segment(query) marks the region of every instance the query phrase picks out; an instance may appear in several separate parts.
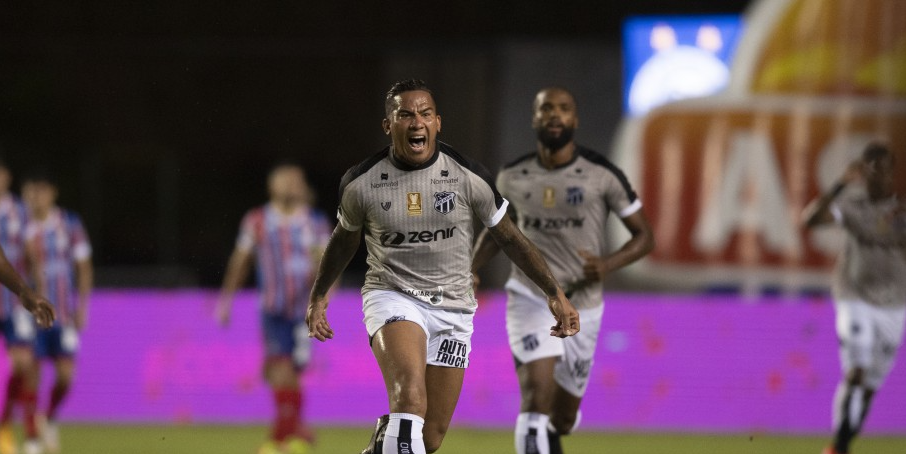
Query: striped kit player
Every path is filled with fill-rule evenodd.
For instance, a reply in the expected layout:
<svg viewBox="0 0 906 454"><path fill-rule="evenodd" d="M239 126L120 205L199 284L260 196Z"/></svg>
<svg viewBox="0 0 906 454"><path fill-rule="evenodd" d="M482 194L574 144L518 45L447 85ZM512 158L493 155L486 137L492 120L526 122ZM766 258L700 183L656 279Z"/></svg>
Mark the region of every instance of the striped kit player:
<svg viewBox="0 0 906 454"><path fill-rule="evenodd" d="M850 444L862 427L876 391L880 388L892 368L906 328L906 203L899 199L893 189L893 181L904 176L896 174L896 157L887 145L875 141L864 149L861 159L850 164L839 183L808 206L804 215L807 228L836 223L846 234L845 245L834 272L832 291L836 313L836 329L840 344L840 357L843 374L833 402L835 436L832 444L825 449L826 454L844 454L849 452ZM861 183L855 191L846 189L853 183Z"/></svg>
<svg viewBox="0 0 906 454"><path fill-rule="evenodd" d="M606 275L644 256L653 248L653 235L639 199L621 170L597 153L574 143L573 133L578 124L574 97L563 88L549 88L540 91L535 98L533 124L538 140L536 150L505 166L497 175L497 187L511 203L511 214L526 237L537 246L580 315L583 330L575 336L563 339L548 337L547 310L544 297L521 270L514 268L507 283L507 329L523 397L515 431L517 454L545 454L562 452L559 436L569 434L575 427L579 414L579 406L587 388L603 314L603 279ZM605 226L610 213L614 213L633 237L612 254L605 246ZM483 234L476 247L474 269L479 269L497 250Z"/></svg>
<svg viewBox="0 0 906 454"><path fill-rule="evenodd" d="M507 202L497 191L488 173L482 167L436 139L442 122L431 93L422 81L408 80L393 85L385 100L384 132L391 137L391 145L348 171L340 183L339 223L330 240L313 289L307 316L312 336L322 341L334 337L326 317L327 291L355 253L363 235L368 250L366 279L362 289L364 320L374 354L387 385L390 414L380 418L371 441L363 453L433 452L440 448L458 399L471 349L472 319L477 306L470 271L474 220L484 224L512 260L544 291L549 310L547 323L551 326L550 313L555 316L551 335L570 336L579 331L579 318L535 247L524 238L506 214Z"/></svg>
<svg viewBox="0 0 906 454"><path fill-rule="evenodd" d="M251 268L255 265L260 296L261 322L265 348L264 374L272 391L276 410L270 437L259 450L260 454L306 452L316 436L305 421L303 408L304 396L300 378L311 357L311 343L304 320L305 309L315 270L331 231L331 224L323 213L312 206L313 192L308 184L302 167L293 163L280 163L271 170L267 179L270 202L249 211L242 220L239 235L225 275L217 311L220 324L229 325L233 296L246 280Z"/></svg>

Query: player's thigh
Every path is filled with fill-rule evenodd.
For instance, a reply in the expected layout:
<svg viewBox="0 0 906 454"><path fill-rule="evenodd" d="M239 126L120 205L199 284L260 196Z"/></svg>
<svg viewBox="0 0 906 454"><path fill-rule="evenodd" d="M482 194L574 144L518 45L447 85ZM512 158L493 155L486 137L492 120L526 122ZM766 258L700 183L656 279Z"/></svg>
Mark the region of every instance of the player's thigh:
<svg viewBox="0 0 906 454"><path fill-rule="evenodd" d="M870 389L878 389L886 379L894 365L898 351L902 344L906 325L906 308L896 307L874 307L872 311L874 337L875 341L872 347L872 360L870 365L864 373L864 383Z"/></svg>
<svg viewBox="0 0 906 454"><path fill-rule="evenodd" d="M540 358L527 363L521 363L517 360L516 372L520 388L521 398L520 412L532 412L549 414L552 408L554 393L557 387L554 377L554 367L560 360L560 356Z"/></svg>
<svg viewBox="0 0 906 454"><path fill-rule="evenodd" d="M75 361L73 356L63 355L54 359L54 365L56 373L56 378L58 383L68 384L72 382L75 372Z"/></svg>
<svg viewBox="0 0 906 454"><path fill-rule="evenodd" d="M545 358L562 356L564 351L563 340L559 338L550 336L550 327L554 325L555 321L547 306L546 300L536 295L520 293L508 289L506 320L506 326L510 347L517 364L527 364Z"/></svg>
<svg viewBox="0 0 906 454"><path fill-rule="evenodd" d="M577 398L581 398L587 390L590 374L594 361L598 338L601 327L603 311L603 305L595 308L580 309L579 314L582 325L581 331L574 336L564 339L564 354L561 361L555 366L554 377L559 386Z"/></svg>
<svg viewBox="0 0 906 454"><path fill-rule="evenodd" d="M426 367L425 380L428 399L428 406L425 418L425 425L423 430L426 446L430 446L436 449L440 446L449 426L461 392L465 369L454 367L429 366Z"/></svg>
<svg viewBox="0 0 906 454"><path fill-rule="evenodd" d="M427 405L427 397L425 388L426 346L426 336L421 326L411 321L399 321L383 325L372 338L372 350L382 373L390 402L390 412L412 413L424 417Z"/></svg>
<svg viewBox="0 0 906 454"><path fill-rule="evenodd" d="M839 343L841 366L845 374L850 375L856 369L864 370L870 368L873 361L872 354L874 348L875 338L871 308L867 303L857 300L835 300L835 306L836 316L835 325Z"/></svg>

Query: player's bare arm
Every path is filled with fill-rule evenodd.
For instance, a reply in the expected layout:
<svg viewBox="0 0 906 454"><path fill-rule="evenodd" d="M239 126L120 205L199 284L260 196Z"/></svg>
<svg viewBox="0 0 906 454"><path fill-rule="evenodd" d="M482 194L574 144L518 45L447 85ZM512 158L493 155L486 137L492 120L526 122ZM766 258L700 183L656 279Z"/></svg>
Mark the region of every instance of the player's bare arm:
<svg viewBox="0 0 906 454"><path fill-rule="evenodd" d="M252 267L254 259L251 250L246 250L236 247L232 253L228 262L227 268L221 288L216 310L216 315L218 322L223 326L229 326L232 311L233 299L235 294L247 279Z"/></svg>
<svg viewBox="0 0 906 454"><path fill-rule="evenodd" d="M18 296L21 303L26 310L33 314L39 326L46 328L51 326L55 318L55 314L51 303L45 298L36 293L28 287L24 281L14 269L0 248L0 282Z"/></svg>
<svg viewBox="0 0 906 454"><path fill-rule="evenodd" d="M517 266L547 295L549 307L557 323L551 327L551 335L559 337L571 336L579 332L580 326L578 313L566 297L537 248L527 239L508 216L504 216L498 224L488 230L495 241L513 262Z"/></svg>
<svg viewBox="0 0 906 454"><path fill-rule="evenodd" d="M349 231L338 225L334 230L328 242L319 266L317 276L313 285L306 314L306 322L309 327L309 337L313 337L323 342L333 337L333 332L326 318L326 311L328 304L328 293L331 287L340 276L356 252L361 241L361 231Z"/></svg>
<svg viewBox="0 0 906 454"><path fill-rule="evenodd" d="M76 268L78 295L77 306L77 310L75 319L76 329L81 330L86 326L87 322L89 306L90 294L93 288L94 276L93 265L91 259L86 259L76 262Z"/></svg>
<svg viewBox="0 0 906 454"><path fill-rule="evenodd" d="M864 165L861 159L850 163L840 180L827 192L823 194L807 206L803 213L803 223L806 228L810 228L831 223L835 220L830 211L830 206L839 194L844 190L847 185L860 179L863 177Z"/></svg>
<svg viewBox="0 0 906 454"><path fill-rule="evenodd" d="M653 230L643 211L640 210L620 220L632 236L620 249L605 257L600 257L583 250L578 251L585 261L583 268L585 281L592 282L603 280L609 273L620 269L640 259L652 251L655 245Z"/></svg>

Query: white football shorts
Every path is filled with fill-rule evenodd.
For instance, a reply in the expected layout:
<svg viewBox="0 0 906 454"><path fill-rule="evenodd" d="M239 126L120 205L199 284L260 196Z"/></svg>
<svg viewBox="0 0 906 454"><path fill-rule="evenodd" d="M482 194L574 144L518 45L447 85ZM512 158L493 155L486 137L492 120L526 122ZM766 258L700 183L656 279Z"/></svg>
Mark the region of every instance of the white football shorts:
<svg viewBox="0 0 906 454"><path fill-rule="evenodd" d="M867 388L877 389L882 385L893 366L897 352L902 343L904 334L904 323L906 323L906 307L877 306L861 300L835 300L836 316L836 329L840 345L841 365L844 373L855 368L862 368L864 372L864 383Z"/></svg>
<svg viewBox="0 0 906 454"><path fill-rule="evenodd" d="M580 321L580 331L576 335L562 339L550 335L550 328L555 325L555 321L548 307L546 298L536 294L522 284L512 279L506 283L507 295L507 329L511 350L516 360L522 364L548 357L560 357L554 369L554 380L565 390L577 397L582 397L587 389L603 315L603 304L593 308L578 310Z"/></svg>
<svg viewBox="0 0 906 454"><path fill-rule="evenodd" d="M412 297L398 292L385 290L372 290L363 294L363 304L364 322L370 339L372 339L379 329L390 323L405 321L414 322L422 328L427 338L427 365L467 369L471 350L471 338L473 331L473 321L474 313L465 311L437 308Z"/></svg>

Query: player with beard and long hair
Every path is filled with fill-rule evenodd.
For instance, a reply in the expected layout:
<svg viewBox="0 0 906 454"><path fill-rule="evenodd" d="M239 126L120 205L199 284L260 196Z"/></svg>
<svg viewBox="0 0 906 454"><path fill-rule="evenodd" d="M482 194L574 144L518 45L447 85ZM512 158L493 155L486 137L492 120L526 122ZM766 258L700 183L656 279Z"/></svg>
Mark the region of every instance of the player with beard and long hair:
<svg viewBox="0 0 906 454"><path fill-rule="evenodd" d="M521 405L515 428L515 441L517 454L562 453L560 438L575 429L579 416L579 407L587 386L603 314L603 280L609 274L645 256L654 246L654 237L639 200L622 171L600 154L576 144L573 135L579 123L574 96L563 88L553 87L540 90L534 100L532 125L537 137L536 150L505 166L497 176L497 186L504 197L511 201L510 212L527 238L538 246L558 281L565 283L564 289L579 312L583 328L577 336L561 339L547 336L546 309L543 296L520 269L513 269L507 284L507 329L522 394ZM608 253L605 244L605 222L610 212L617 215L632 237L615 252ZM499 251L485 232L480 236L474 252L473 273Z"/></svg>

